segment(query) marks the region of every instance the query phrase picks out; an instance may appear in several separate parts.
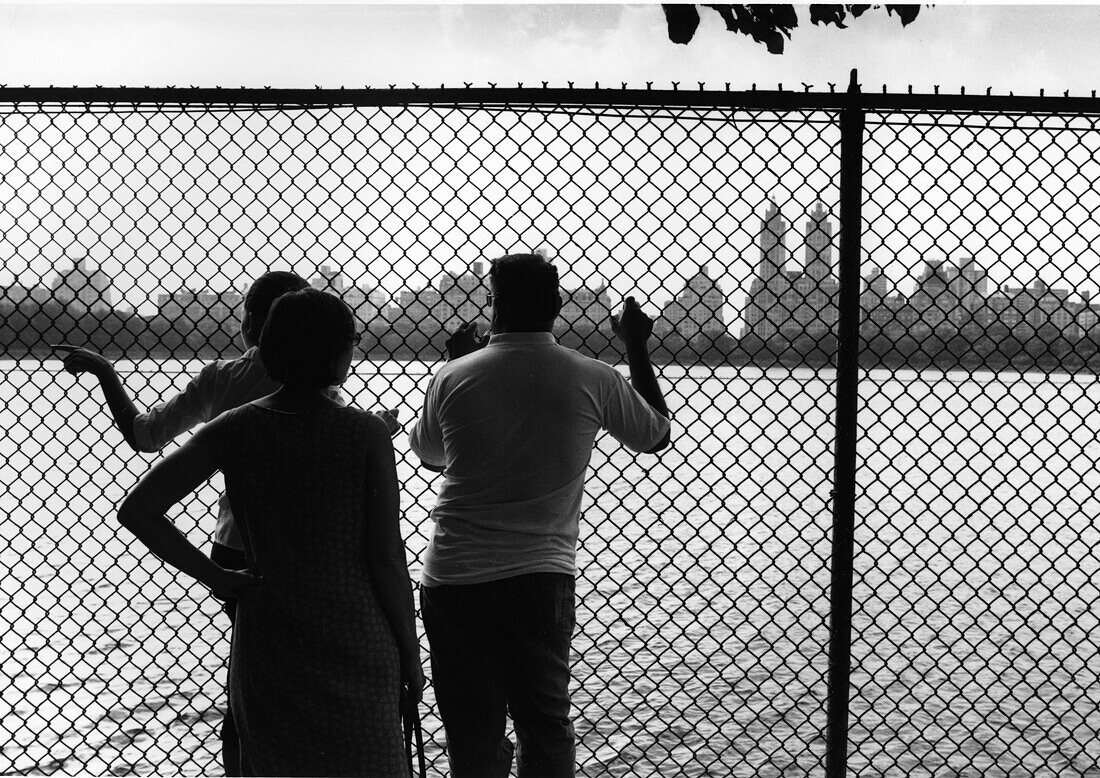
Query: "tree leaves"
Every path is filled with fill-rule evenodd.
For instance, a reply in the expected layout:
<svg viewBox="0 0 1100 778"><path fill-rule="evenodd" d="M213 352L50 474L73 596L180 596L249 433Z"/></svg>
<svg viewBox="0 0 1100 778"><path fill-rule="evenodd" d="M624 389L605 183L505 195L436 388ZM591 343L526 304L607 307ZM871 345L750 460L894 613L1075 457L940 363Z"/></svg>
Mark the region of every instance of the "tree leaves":
<svg viewBox="0 0 1100 778"><path fill-rule="evenodd" d="M901 5L886 4L881 6L877 5L810 5L810 11L811 23L816 24L833 24L840 28L846 28L844 21L848 14L855 18L862 16L867 11L873 9L884 8L889 15L897 15L904 27L916 19L920 10L920 6L915 4Z"/></svg>
<svg viewBox="0 0 1100 778"><path fill-rule="evenodd" d="M665 14L669 38L672 42L686 45L693 37L701 19L694 4L666 4L662 6Z"/></svg>
<svg viewBox="0 0 1100 778"><path fill-rule="evenodd" d="M843 5L824 5L816 4L810 6L810 22L815 25L823 24L827 25L832 24L842 29L846 29L844 22L847 14ZM852 15L858 17L866 6L852 6L851 11ZM862 9L856 12L856 8Z"/></svg>
<svg viewBox="0 0 1100 778"><path fill-rule="evenodd" d="M790 40L790 31L799 24L793 5L703 5L718 12L725 22L727 30L748 35L758 42L766 45L769 53L782 54L784 47L784 37Z"/></svg>
<svg viewBox="0 0 1100 778"><path fill-rule="evenodd" d="M791 31L799 25L794 5L750 5L704 4L700 7L711 9L720 15L729 31L751 36L754 41L765 44L770 54L783 54L785 40L791 40ZM809 6L810 20L813 25L833 25L841 29L847 29L845 22L849 17L858 18L871 9L885 8L889 16L897 15L903 27L915 20L920 10L920 5L848 5L814 4ZM686 44L692 40L701 20L695 4L664 4L663 8L670 40L675 43Z"/></svg>
<svg viewBox="0 0 1100 778"><path fill-rule="evenodd" d="M892 15L896 13L901 21L903 27L907 26L917 18L920 10L920 6L915 4L904 4L900 5L885 5L887 12Z"/></svg>

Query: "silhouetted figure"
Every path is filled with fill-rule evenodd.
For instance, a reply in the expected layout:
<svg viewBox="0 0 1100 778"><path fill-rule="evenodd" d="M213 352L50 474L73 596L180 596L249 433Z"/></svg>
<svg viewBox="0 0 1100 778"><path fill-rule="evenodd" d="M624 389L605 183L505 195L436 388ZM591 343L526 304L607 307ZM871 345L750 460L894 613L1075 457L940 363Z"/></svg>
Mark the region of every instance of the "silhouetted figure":
<svg viewBox="0 0 1100 778"><path fill-rule="evenodd" d="M173 439L199 425L211 421L225 411L273 393L280 385L267 375L256 352L259 338L271 304L282 294L308 287L306 280L291 272L271 271L262 275L251 285L244 300L240 334L246 352L236 359L214 361L206 365L188 384L183 391L142 413L132 401L112 364L100 355L85 349L63 346L58 348L70 351L63 363L65 370L75 375L90 373L98 379L110 411L125 440L135 451L147 453L157 452ZM244 548L233 520L232 511L226 496L219 499L211 556L216 563L231 570L247 567ZM228 702L221 732L223 766L227 776L235 776L239 759L237 751L238 736ZM223 608L232 623L236 610L236 600L228 599Z"/></svg>
<svg viewBox="0 0 1100 778"><path fill-rule="evenodd" d="M625 346L633 387L612 367L558 345L550 331L562 305L556 268L539 255L510 255L494 261L490 273L492 293L492 335L479 340L475 325L465 325L447 342L451 360L433 376L426 392L423 413L410 433L410 445L426 468L445 473L432 515L435 524L423 567L421 605L431 652L432 675L454 778L492 778L509 774L514 748L505 735L506 715L511 714L518 740L517 764L520 777L575 775L575 735L569 716L569 648L575 623L574 590L576 548L585 475L596 436L603 428L635 452L655 453L669 444L669 415L646 349L653 324L631 297L612 325Z"/></svg>
<svg viewBox="0 0 1100 778"><path fill-rule="evenodd" d="M259 356L270 377L282 385L275 393L222 414L152 468L124 500L118 519L161 559L209 587L218 596L238 599L230 670L230 700L240 736L242 775L399 776L409 773L402 740L400 707L417 702L423 687L410 581L399 524L398 484L389 429L380 416L340 405L326 388L345 381L357 339L351 310L335 296L308 288L281 296L272 307L260 339ZM227 570L203 554L169 523L164 513L220 470L224 475L227 495L245 548L248 570Z"/></svg>
<svg viewBox="0 0 1100 778"><path fill-rule="evenodd" d="M201 424L211 421L225 411L273 393L280 385L267 375L257 353L259 338L271 305L281 294L309 287L307 281L295 273L284 271L268 271L254 281L245 295L239 335L246 351L238 358L211 362L203 367L181 392L143 412L139 410L128 394L112 364L102 356L86 349L67 346L54 347L71 352L63 360L64 369L74 375L90 373L98 379L110 411L127 444L137 452L156 453L175 438ZM245 568L244 548L233 521L231 506L223 494L219 499L211 556L221 566L231 569ZM235 775L239 759L237 752L238 736L228 702L221 730L223 768L228 776ZM399 430L395 411L387 411L381 414L394 434ZM237 605L232 599L224 602L224 611L233 622ZM333 388L331 396L342 401L340 392Z"/></svg>

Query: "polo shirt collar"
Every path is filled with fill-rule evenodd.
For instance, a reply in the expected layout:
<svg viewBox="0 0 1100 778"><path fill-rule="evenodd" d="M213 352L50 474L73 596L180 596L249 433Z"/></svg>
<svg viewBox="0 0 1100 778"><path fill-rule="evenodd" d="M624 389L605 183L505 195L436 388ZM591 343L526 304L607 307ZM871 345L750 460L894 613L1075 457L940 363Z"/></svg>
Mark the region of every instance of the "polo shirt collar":
<svg viewBox="0 0 1100 778"><path fill-rule="evenodd" d="M548 345L557 343L554 335L550 332L512 332L508 333L498 333L490 335L489 345L538 345L543 344Z"/></svg>

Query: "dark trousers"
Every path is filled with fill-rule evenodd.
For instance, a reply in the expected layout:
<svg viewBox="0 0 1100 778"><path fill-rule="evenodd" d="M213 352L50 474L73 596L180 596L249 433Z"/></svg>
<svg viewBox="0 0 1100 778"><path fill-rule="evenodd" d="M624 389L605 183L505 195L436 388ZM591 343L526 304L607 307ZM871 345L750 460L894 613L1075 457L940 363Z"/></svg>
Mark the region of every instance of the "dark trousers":
<svg viewBox="0 0 1100 778"><path fill-rule="evenodd" d="M239 739L228 697L229 693L227 682L226 697L226 708L220 733L223 769L226 776L239 776L245 774L241 772ZM224 568L236 570L248 568L248 564L244 552L214 542L209 556L214 563ZM236 599L230 599L223 602L223 610L229 618L232 629L236 616Z"/></svg>
<svg viewBox="0 0 1100 778"><path fill-rule="evenodd" d="M534 573L481 584L421 587L423 622L430 646L432 681L447 740L448 755L453 778L507 778L515 749L505 736L506 716L511 715L518 743L517 764L519 778L572 778L575 774L575 732L569 717L570 642L575 623L575 583L572 576L556 573Z"/></svg>

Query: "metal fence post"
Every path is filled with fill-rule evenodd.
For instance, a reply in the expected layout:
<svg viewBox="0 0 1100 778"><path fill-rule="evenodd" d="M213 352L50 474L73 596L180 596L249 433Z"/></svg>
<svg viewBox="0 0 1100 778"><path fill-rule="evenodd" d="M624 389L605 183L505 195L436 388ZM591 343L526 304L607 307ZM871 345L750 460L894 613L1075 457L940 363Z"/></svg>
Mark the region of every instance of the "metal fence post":
<svg viewBox="0 0 1100 778"><path fill-rule="evenodd" d="M841 112L840 218L837 385L830 605L830 629L827 724L826 778L840 778L845 774L847 761L852 599L858 385L858 358L859 354L861 218L864 113L860 102L857 72L853 68L848 93L849 103Z"/></svg>

